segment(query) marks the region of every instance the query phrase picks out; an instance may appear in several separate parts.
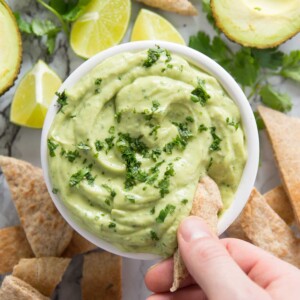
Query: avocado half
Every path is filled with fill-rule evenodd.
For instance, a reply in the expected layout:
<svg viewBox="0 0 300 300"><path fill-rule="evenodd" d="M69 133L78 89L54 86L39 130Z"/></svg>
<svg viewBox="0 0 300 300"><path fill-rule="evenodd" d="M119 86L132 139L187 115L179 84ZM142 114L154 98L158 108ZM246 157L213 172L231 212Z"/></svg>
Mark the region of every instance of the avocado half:
<svg viewBox="0 0 300 300"><path fill-rule="evenodd" d="M300 31L300 5L299 0L211 0L211 5L212 11L216 24L225 35L230 39L246 47L269 48L277 46L292 37Z"/></svg>
<svg viewBox="0 0 300 300"><path fill-rule="evenodd" d="M14 16L11 10L8 6L4 0L0 0L0 96L11 87L14 83L19 73L21 64L22 56L22 47L21 36Z"/></svg>

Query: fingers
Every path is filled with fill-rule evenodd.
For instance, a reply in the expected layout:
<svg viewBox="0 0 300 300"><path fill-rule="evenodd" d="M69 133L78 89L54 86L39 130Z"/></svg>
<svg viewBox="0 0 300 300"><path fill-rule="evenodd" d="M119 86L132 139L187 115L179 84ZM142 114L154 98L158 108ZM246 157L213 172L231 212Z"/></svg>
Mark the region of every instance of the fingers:
<svg viewBox="0 0 300 300"><path fill-rule="evenodd" d="M281 277L288 276L295 273L299 274L299 270L295 267L281 260L269 253L247 242L237 239L228 238L220 240L227 250L229 254L233 259L240 267L249 277L251 279L259 285L264 288L268 286L272 282L277 279Z"/></svg>
<svg viewBox="0 0 300 300"><path fill-rule="evenodd" d="M188 217L181 222L178 232L178 241L181 254L184 261L191 275L201 288L209 299L218 299L221 291L224 296L222 299L243 299L245 292L250 293L254 299L260 299L269 298L264 290L250 280L230 256L226 249L215 236L211 234L204 221L197 217Z"/></svg>
<svg viewBox="0 0 300 300"><path fill-rule="evenodd" d="M171 257L170 259L164 260L149 269L145 276L145 283L148 289L156 293L163 293L169 291L172 285L173 279L173 260ZM181 286L181 287L185 287L187 286L195 283L195 282L190 275L186 280L184 280Z"/></svg>
<svg viewBox="0 0 300 300"><path fill-rule="evenodd" d="M206 297L199 287L194 285L195 286L191 286L184 288L183 288L173 293L170 292L162 294L158 294L150 296L147 300L203 300L207 299Z"/></svg>

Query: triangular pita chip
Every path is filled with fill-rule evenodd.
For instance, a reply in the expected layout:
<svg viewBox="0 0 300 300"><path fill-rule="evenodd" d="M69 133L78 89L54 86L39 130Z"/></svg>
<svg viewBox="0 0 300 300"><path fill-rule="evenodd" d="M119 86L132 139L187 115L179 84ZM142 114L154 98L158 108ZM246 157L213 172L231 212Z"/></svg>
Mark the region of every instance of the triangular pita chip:
<svg viewBox="0 0 300 300"><path fill-rule="evenodd" d="M261 194L254 188L252 191L248 201L243 211L236 222L236 226L240 226L242 230L249 240L255 245L290 263L300 268L300 246L298 241L290 228L268 204Z"/></svg>
<svg viewBox="0 0 300 300"><path fill-rule="evenodd" d="M83 276L81 281L82 293L82 300L122 300L121 268L121 257L115 255L104 251L96 251L84 255Z"/></svg>
<svg viewBox="0 0 300 300"><path fill-rule="evenodd" d="M62 256L65 257L72 257L78 254L84 253L92 250L98 247L96 246L84 238L79 234L75 231L74 231L72 239L70 243L64 252Z"/></svg>
<svg viewBox="0 0 300 300"><path fill-rule="evenodd" d="M50 300L50 298L44 296L28 284L20 279L13 276L6 276L3 282L2 283L0 291L0 299L7 300Z"/></svg>
<svg viewBox="0 0 300 300"><path fill-rule="evenodd" d="M290 200L295 216L296 221L300 226L300 150L300 119L296 118L290 117L280 112L264 107L260 106L258 110L265 124L274 152L275 158L277 162L284 187Z"/></svg>
<svg viewBox="0 0 300 300"><path fill-rule="evenodd" d="M197 187L194 197L191 211L190 215L195 216L201 217L207 224L212 232L217 233L218 216L218 212L222 209L223 205L222 198L219 189L217 185L210 177L207 176L202 178ZM173 284L170 290L172 292L176 291L180 286L183 280L188 276L188 272L181 257L178 248L174 255L174 267Z"/></svg>
<svg viewBox="0 0 300 300"><path fill-rule="evenodd" d="M44 257L40 258L21 259L19 263L14 267L12 275L22 280L29 284L41 293L46 296L51 296L55 288L60 281L65 271L71 260L69 258L48 257Z"/></svg>
<svg viewBox="0 0 300 300"><path fill-rule="evenodd" d="M11 192L13 200L22 224L29 243L34 253L37 257L46 256L60 256L71 240L73 231L70 226L66 223L57 210L52 201L46 187L41 169L33 166L27 162L4 156L0 156L0 166L5 176Z"/></svg>
<svg viewBox="0 0 300 300"><path fill-rule="evenodd" d="M137 1L145 4L152 7L161 9L163 10L172 12L184 15L189 15L193 16L198 14L197 10L193 5L192 3L187 0L137 0Z"/></svg>
<svg viewBox="0 0 300 300"><path fill-rule="evenodd" d="M8 273L12 272L13 268L18 262L22 258L29 258L34 256L34 255L25 235L24 231L21 226L15 226L13 227L9 227L0 229L0 274Z"/></svg>
<svg viewBox="0 0 300 300"><path fill-rule="evenodd" d="M264 197L267 202L271 207L288 225L292 224L294 220L294 216L292 208L287 195L283 187L282 186L278 186L264 194Z"/></svg>

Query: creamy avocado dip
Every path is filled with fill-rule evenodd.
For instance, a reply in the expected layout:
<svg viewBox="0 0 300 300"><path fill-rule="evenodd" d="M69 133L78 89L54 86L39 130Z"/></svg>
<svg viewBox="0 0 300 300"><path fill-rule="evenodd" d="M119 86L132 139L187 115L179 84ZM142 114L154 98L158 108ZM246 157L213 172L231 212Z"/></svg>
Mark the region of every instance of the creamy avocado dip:
<svg viewBox="0 0 300 300"><path fill-rule="evenodd" d="M172 255L176 246L176 231L181 220L189 214L198 180L207 174L216 181L220 189L225 209L231 204L241 177L247 156L244 133L238 108L224 91L216 79L192 65L182 58L158 47L135 53L122 53L105 60L87 74L71 88L58 95L58 110L48 135L48 160L53 190L60 198L78 222L101 238L126 251L154 253L165 257Z"/></svg>

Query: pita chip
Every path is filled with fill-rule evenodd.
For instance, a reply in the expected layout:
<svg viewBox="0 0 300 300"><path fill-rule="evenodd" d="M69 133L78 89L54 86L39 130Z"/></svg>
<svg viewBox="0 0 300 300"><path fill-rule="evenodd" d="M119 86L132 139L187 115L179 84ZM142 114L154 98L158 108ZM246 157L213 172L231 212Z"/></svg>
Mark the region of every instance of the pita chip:
<svg viewBox="0 0 300 300"><path fill-rule="evenodd" d="M96 246L84 238L78 233L75 231L74 231L72 239L70 243L64 252L62 256L65 257L70 257L70 258L78 254L84 253L92 250L98 247Z"/></svg>
<svg viewBox="0 0 300 300"><path fill-rule="evenodd" d="M197 10L193 5L192 3L187 0L137 0L137 1L149 6L167 11L168 11L184 15L194 16L198 14Z"/></svg>
<svg viewBox="0 0 300 300"><path fill-rule="evenodd" d="M200 217L205 220L211 231L217 234L218 212L223 208L223 204L221 196L219 189L217 185L210 177L207 176L202 178L197 187L194 197L191 211L189 215ZM185 266L180 254L179 250L178 248L174 254L174 267L173 284L170 290L172 292L176 291L180 286L181 282L188 276L188 272Z"/></svg>
<svg viewBox="0 0 300 300"><path fill-rule="evenodd" d="M285 222L266 202L263 196L254 188L251 193L250 197L242 213L239 218L239 222L242 229L249 240L255 245L290 263L300 268L300 257L299 253L300 248L299 242L288 225Z"/></svg>
<svg viewBox="0 0 300 300"><path fill-rule="evenodd" d="M284 188L290 200L295 216L296 221L300 226L300 150L300 118L296 118L290 117L282 113L259 105L258 110L265 124L273 149L275 158L278 165Z"/></svg>
<svg viewBox="0 0 300 300"><path fill-rule="evenodd" d="M8 273L12 272L13 268L18 262L22 258L29 258L34 256L34 255L25 235L24 231L21 226L15 226L13 227L9 227L0 229L0 274Z"/></svg>
<svg viewBox="0 0 300 300"><path fill-rule="evenodd" d="M31 286L25 282L20 279L13 276L6 276L3 282L2 283L0 291L0 299L7 300L29 300L27 299L34 300L50 300L50 298L46 297L41 294Z"/></svg>
<svg viewBox="0 0 300 300"><path fill-rule="evenodd" d="M46 187L41 169L33 166L26 162L9 157L0 156L0 166L5 176L11 192L12 197L26 235L28 241L36 257L47 256L60 256L70 242L73 231L70 226L66 223L57 210L52 201Z"/></svg>
<svg viewBox="0 0 300 300"><path fill-rule="evenodd" d="M271 207L288 225L292 224L294 220L294 216L292 208L287 195L283 187L282 186L278 186L264 194L264 197L267 202Z"/></svg>
<svg viewBox="0 0 300 300"><path fill-rule="evenodd" d="M121 268L121 257L115 255L108 252L102 251L96 251L84 255L83 276L81 281L82 293L82 300L100 299L103 300L122 300Z"/></svg>
<svg viewBox="0 0 300 300"><path fill-rule="evenodd" d="M50 297L58 283L60 282L65 271L71 260L67 258L49 257L44 257L40 258L21 259L19 263L14 267L12 275L24 281L29 284L41 293L46 296Z"/></svg>

